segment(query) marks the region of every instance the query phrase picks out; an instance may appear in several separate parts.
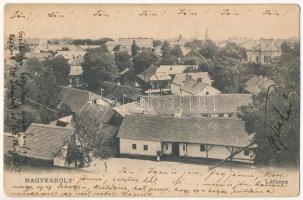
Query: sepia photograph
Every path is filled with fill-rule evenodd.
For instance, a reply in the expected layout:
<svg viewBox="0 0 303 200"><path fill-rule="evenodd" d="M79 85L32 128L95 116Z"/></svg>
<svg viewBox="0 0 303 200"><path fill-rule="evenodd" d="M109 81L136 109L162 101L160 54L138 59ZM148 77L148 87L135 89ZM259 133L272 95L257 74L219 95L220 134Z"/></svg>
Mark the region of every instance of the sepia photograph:
<svg viewBox="0 0 303 200"><path fill-rule="evenodd" d="M7 197L207 197L298 197L300 189L300 6L296 4L59 4L9 3L4 6L3 29L3 137L3 189Z"/></svg>

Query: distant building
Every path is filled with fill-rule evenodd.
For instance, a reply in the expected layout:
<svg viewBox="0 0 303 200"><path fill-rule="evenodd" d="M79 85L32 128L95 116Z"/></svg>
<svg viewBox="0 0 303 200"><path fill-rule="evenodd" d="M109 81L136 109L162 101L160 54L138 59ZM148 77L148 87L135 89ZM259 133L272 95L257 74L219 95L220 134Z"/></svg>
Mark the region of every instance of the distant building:
<svg viewBox="0 0 303 200"><path fill-rule="evenodd" d="M69 81L69 85L72 87L80 87L82 84L82 75L83 73L82 66L78 65L72 65L70 66Z"/></svg>
<svg viewBox="0 0 303 200"><path fill-rule="evenodd" d="M265 92L268 88L269 86L274 84L274 81L271 80L267 78L262 76L257 76L255 75L249 79L245 84L244 90L254 95L258 95L261 92Z"/></svg>
<svg viewBox="0 0 303 200"><path fill-rule="evenodd" d="M162 157L170 157L175 159L182 158L195 158L218 159L225 159L233 153L239 151L233 158L234 161L250 163L253 163L255 158L254 149L256 145L252 144L252 137L245 130L244 121L233 119L212 119L196 117L178 117L139 115L128 115L123 121L118 134L120 154L130 156L143 156L153 158L157 156Z"/></svg>
<svg viewBox="0 0 303 200"><path fill-rule="evenodd" d="M177 95L215 95L221 93L219 90L211 86L212 81L209 76L207 72L198 72L196 73L188 73L176 74L171 84L171 93Z"/></svg>
<svg viewBox="0 0 303 200"><path fill-rule="evenodd" d="M262 64L266 64L270 63L272 58L276 57L281 55L282 51L281 50L281 44L282 44L280 40L278 41L273 40L275 39L259 39L261 40L256 43L255 41L248 41L243 45L246 49L247 59L248 61Z"/></svg>
<svg viewBox="0 0 303 200"><path fill-rule="evenodd" d="M253 102L251 94L219 94L211 96L209 95L199 96L195 96L189 95L185 96L173 95L160 96L152 95L144 96L140 98L141 107L144 109L145 114L154 114L170 116L196 116L208 118L238 118L237 115L241 106L247 105Z"/></svg>
<svg viewBox="0 0 303 200"><path fill-rule="evenodd" d="M199 67L196 65L160 65L152 76L149 77L149 84L150 88L147 93L170 93L171 87L170 85L172 81L176 74L184 73L187 70L191 70L196 69Z"/></svg>
<svg viewBox="0 0 303 200"><path fill-rule="evenodd" d="M132 53L131 48L134 43L138 46L141 50L145 48L149 48L152 49L153 45L153 39L151 38L119 38L119 50L122 51L127 51L130 56Z"/></svg>

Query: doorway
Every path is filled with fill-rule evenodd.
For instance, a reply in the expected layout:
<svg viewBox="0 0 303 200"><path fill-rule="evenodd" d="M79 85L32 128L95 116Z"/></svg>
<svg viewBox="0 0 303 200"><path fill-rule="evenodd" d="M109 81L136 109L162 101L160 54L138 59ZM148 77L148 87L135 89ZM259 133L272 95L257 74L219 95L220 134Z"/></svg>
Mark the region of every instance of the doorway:
<svg viewBox="0 0 303 200"><path fill-rule="evenodd" d="M179 156L179 143L172 143L172 156L177 157Z"/></svg>

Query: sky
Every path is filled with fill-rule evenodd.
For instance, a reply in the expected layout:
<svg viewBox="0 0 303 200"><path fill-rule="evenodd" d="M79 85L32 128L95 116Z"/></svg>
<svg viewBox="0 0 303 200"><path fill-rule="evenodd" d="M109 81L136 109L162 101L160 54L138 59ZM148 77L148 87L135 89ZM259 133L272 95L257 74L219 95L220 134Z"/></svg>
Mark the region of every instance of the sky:
<svg viewBox="0 0 303 200"><path fill-rule="evenodd" d="M174 5L161 4L145 5L135 5L85 4L6 4L5 9L4 28L5 36L21 31L25 32L26 37L35 38L60 38L64 37L79 38L88 38L95 39L103 37L119 38L120 37L151 37L155 39L164 39L177 37L181 34L184 38L193 38L204 39L206 30L208 30L208 38L214 40L222 40L232 37L243 37L257 39L262 38L279 38L284 39L292 37L299 38L299 7L296 5L280 5L276 4L268 5L264 4L256 5L212 5L208 4Z"/></svg>

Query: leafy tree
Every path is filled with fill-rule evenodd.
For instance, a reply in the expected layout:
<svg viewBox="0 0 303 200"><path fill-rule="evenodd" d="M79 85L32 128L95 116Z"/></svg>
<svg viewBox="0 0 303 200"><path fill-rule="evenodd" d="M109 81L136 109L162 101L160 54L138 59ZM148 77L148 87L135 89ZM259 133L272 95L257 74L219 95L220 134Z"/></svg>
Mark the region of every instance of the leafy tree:
<svg viewBox="0 0 303 200"><path fill-rule="evenodd" d="M276 68L275 75L272 77L275 82L275 86L271 86L267 102L267 112L265 116L266 98L266 92L263 92L254 97L252 105L242 107L240 116L245 122L246 128L249 133L255 133L254 142L259 146L256 150L256 162L263 165L294 166L299 166L299 153L300 121L300 58L299 43L292 45L285 43L282 49L282 56L276 59L273 64Z"/></svg>
<svg viewBox="0 0 303 200"><path fill-rule="evenodd" d="M206 58L209 59L213 59L216 55L218 51L219 47L217 46L216 45L213 41L209 40L207 40L203 43L202 47L199 50L200 54Z"/></svg>
<svg viewBox="0 0 303 200"><path fill-rule="evenodd" d="M159 40L153 40L153 47L157 47L162 45L162 42Z"/></svg>
<svg viewBox="0 0 303 200"><path fill-rule="evenodd" d="M214 81L213 86L218 89L224 93L238 93L239 91L239 82L240 72L239 67L240 69L241 65L239 65L239 61L228 57L220 57L216 58L213 64L209 67L209 71L210 75Z"/></svg>
<svg viewBox="0 0 303 200"><path fill-rule="evenodd" d="M245 48L244 48L240 46L235 43L227 43L225 47L221 48L219 54L222 55L229 57L230 57L241 60L245 60L247 57Z"/></svg>
<svg viewBox="0 0 303 200"><path fill-rule="evenodd" d="M154 55L152 51L148 49L144 50L136 56L133 59L133 64L134 72L137 74L139 74L149 67L157 62L158 58Z"/></svg>
<svg viewBox="0 0 303 200"><path fill-rule="evenodd" d="M164 41L162 47L161 46L162 53L162 57L168 57L170 53L170 49L168 41Z"/></svg>
<svg viewBox="0 0 303 200"><path fill-rule="evenodd" d="M193 49L199 49L203 47L203 43L205 43L201 40L194 39L194 40L190 42L187 42L183 45L186 47Z"/></svg>
<svg viewBox="0 0 303 200"><path fill-rule="evenodd" d="M125 68L133 66L132 65L132 63L130 59L131 58L126 51L123 51L119 52L115 52L115 59L117 66L120 72L121 71L125 69Z"/></svg>
<svg viewBox="0 0 303 200"><path fill-rule="evenodd" d="M183 57L183 53L181 49L180 45L175 45L170 51L170 55L172 55L178 58L182 58Z"/></svg>
<svg viewBox="0 0 303 200"><path fill-rule="evenodd" d="M63 86L67 86L69 83L69 78L70 66L67 60L61 55L59 56L45 58L44 64L47 68L51 68L55 77L56 81L56 84Z"/></svg>
<svg viewBox="0 0 303 200"><path fill-rule="evenodd" d="M99 48L95 48L97 49L89 49L84 56L84 61L82 65L83 69L83 80L88 90L93 91L97 91L100 87L101 86L103 81L110 81L114 80L117 75L118 69L116 65L114 56L107 52Z"/></svg>
<svg viewBox="0 0 303 200"><path fill-rule="evenodd" d="M56 110L57 106L61 99L60 98L61 89L58 85L55 78L52 67L44 62L35 58L27 60L27 61L24 67L18 70L15 77L13 77L9 80L7 94L5 100L5 104L6 108L5 112L6 120L6 124L16 123L19 126L15 126L16 130L14 132L24 131L32 122L47 123L55 118ZM14 101L18 105L12 109L8 109L12 107L11 103L12 101L12 91L14 94ZM13 112L16 119L12 120L10 117ZM11 88L13 84L15 87Z"/></svg>
<svg viewBox="0 0 303 200"><path fill-rule="evenodd" d="M131 49L132 55L133 57L137 55L139 50L140 50L140 48L136 43L134 39L133 41L133 45L132 43Z"/></svg>

